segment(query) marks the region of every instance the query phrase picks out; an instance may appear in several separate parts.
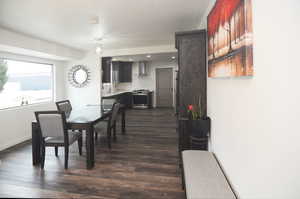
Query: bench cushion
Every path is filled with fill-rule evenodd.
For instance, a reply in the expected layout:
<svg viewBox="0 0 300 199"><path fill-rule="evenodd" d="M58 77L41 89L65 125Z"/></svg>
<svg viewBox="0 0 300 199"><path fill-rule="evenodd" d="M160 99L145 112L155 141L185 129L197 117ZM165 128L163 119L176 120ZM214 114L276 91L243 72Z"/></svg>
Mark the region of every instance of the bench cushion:
<svg viewBox="0 0 300 199"><path fill-rule="evenodd" d="M186 191L187 199L236 199L222 171L219 166L217 161L214 156L211 152L195 150L188 150L182 152L183 165L185 180L185 187Z"/></svg>

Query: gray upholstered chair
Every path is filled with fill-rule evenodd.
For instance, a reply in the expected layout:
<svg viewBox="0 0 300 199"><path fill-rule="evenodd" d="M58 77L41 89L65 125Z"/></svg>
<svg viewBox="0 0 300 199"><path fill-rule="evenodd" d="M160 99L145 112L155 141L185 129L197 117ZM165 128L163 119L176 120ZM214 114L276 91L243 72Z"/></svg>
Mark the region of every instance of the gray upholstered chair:
<svg viewBox="0 0 300 199"><path fill-rule="evenodd" d="M102 112L106 112L112 110L112 108L114 104L115 103L117 102L116 98L111 98L105 99L107 98L102 98L101 101L101 106ZM95 140L99 139L98 138L98 133L99 132L95 131ZM102 121L103 122L101 123L105 126L107 125L105 124L103 124L104 123L108 121L108 119L106 119Z"/></svg>
<svg viewBox="0 0 300 199"><path fill-rule="evenodd" d="M114 98L107 99L103 98L105 99L102 98L101 103L101 107L103 111L108 111L112 109L114 103L115 103L118 101Z"/></svg>
<svg viewBox="0 0 300 199"><path fill-rule="evenodd" d="M72 106L69 100L61 100L63 101L58 101L56 102L57 110L61 112L64 112L67 118L70 116L72 110ZM69 129L69 132L75 132L79 131L82 132L81 130L71 129Z"/></svg>
<svg viewBox="0 0 300 199"><path fill-rule="evenodd" d="M114 103L112 108L112 112L110 115L108 120L99 122L96 125L95 123L94 129L96 134L98 133L105 132L106 130L107 134L107 138L108 148L111 148L111 132L113 129L113 138L115 142L117 138L116 135L116 123L118 114L120 107L120 103Z"/></svg>
<svg viewBox="0 0 300 199"><path fill-rule="evenodd" d="M79 154L82 155L82 132L76 132L68 133L65 114L64 112L54 111L41 111L39 112L35 112L35 116L41 133L41 148L42 154L41 169L44 169L45 155L46 147L55 147L55 155L58 156L58 147L64 147L65 151L65 169L69 168L68 167L69 146L76 141L78 141Z"/></svg>
<svg viewBox="0 0 300 199"><path fill-rule="evenodd" d="M56 102L56 104L58 111L65 112L65 115L68 117L70 114L72 110L72 108L71 104L69 100L62 100L64 101L60 101Z"/></svg>

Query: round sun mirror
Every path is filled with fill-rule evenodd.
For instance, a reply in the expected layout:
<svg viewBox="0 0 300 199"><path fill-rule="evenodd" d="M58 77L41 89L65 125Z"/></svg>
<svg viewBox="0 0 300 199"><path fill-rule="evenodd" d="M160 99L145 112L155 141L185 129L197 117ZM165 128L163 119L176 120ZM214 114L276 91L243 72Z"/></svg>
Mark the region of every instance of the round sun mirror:
<svg viewBox="0 0 300 199"><path fill-rule="evenodd" d="M86 81L87 81L88 76L86 71L81 68L74 72L74 80L79 84L81 84L85 82Z"/></svg>
<svg viewBox="0 0 300 199"><path fill-rule="evenodd" d="M79 65L72 67L68 74L69 78L68 78L70 83L75 87L83 87L87 85L90 79L90 73L88 69L85 66Z"/></svg>

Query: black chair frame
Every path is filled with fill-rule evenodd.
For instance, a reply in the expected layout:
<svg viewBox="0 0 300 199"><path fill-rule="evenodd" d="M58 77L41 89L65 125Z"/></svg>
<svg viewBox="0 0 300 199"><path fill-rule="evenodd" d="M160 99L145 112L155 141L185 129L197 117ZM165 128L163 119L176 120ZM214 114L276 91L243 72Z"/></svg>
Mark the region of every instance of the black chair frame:
<svg viewBox="0 0 300 199"><path fill-rule="evenodd" d="M109 119L107 121L107 140L108 148L111 149L111 142L112 130L113 132L113 141L117 141L116 128L116 124L117 120L113 121L112 120L113 115L113 111L116 105L119 104L120 106L120 103L119 102L115 102L112 107L112 111L110 115L109 114ZM98 132L95 132L95 138L97 141L98 137Z"/></svg>
<svg viewBox="0 0 300 199"><path fill-rule="evenodd" d="M41 153L42 158L41 165L41 169L44 169L45 157L46 147L55 147L55 155L58 156L58 147L64 147L65 157L65 169L68 169L69 148L69 135L67 127L65 112L55 111L39 111L34 113L37 121L38 127L40 131L41 135ZM62 118L63 131L64 135L64 143L46 143L45 141L45 137L42 136L43 135L42 132L40 124L39 115L41 114L60 114ZM80 135L80 136L77 141L78 141L78 144L79 154L82 155L82 135Z"/></svg>

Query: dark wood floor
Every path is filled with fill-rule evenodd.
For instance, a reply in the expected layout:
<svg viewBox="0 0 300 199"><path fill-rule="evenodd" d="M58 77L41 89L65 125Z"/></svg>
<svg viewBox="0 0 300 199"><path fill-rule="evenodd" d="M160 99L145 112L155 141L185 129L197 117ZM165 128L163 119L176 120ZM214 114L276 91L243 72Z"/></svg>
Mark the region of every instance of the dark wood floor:
<svg viewBox="0 0 300 199"><path fill-rule="evenodd" d="M72 198L100 198L104 199L108 198L137 199L155 199L159 198L176 199L184 199L184 193L181 188L180 171L178 167L177 138L175 127L175 120L172 110L164 109L155 109L151 110L129 110L127 120L127 135L120 135L120 128L118 128L118 141L112 145L113 149L108 151L104 137L97 141L96 146L96 161L95 168L91 170L86 170L85 165L85 149L83 156L79 156L76 144L72 145L68 170L64 170L64 159L62 147L59 151L59 156L57 159L54 154L54 149L48 147L46 158L44 172L38 167L32 166L31 151L31 144L27 143L21 146L0 153L0 158L2 162L0 166L0 197L41 197Z"/></svg>

